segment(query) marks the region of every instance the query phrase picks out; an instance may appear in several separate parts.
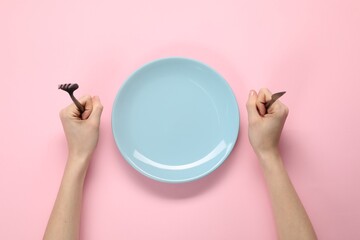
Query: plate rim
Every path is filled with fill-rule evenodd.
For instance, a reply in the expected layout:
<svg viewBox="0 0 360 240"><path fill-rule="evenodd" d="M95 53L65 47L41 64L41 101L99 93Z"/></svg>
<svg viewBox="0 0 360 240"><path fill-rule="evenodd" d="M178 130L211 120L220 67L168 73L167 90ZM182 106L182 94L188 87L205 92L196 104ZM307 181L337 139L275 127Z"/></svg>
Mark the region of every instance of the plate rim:
<svg viewBox="0 0 360 240"><path fill-rule="evenodd" d="M219 74L216 70L207 64L193 58L173 56L174 57L169 57L159 58L144 64L139 67L128 76L121 86L117 91L115 98L113 102L111 114L111 125L113 138L120 154L131 166L143 175L149 178L160 182L169 183L182 183L191 182L202 178L208 175L213 172L223 164L223 163L229 156L233 150L237 142L239 136L240 124L240 113L238 103L234 92L228 83L223 76ZM204 66L218 76L225 85L234 101L234 106L236 109L236 133L234 138L234 142L227 152L213 167L206 171L201 174L189 178L175 179L177 180L163 178L153 175L143 170L142 168L138 167L124 151L120 144L119 144L114 131L114 115L115 109L114 107L119 97L124 90L127 85L136 74L141 71L148 66L164 61L168 61L171 60L177 60L193 62Z"/></svg>

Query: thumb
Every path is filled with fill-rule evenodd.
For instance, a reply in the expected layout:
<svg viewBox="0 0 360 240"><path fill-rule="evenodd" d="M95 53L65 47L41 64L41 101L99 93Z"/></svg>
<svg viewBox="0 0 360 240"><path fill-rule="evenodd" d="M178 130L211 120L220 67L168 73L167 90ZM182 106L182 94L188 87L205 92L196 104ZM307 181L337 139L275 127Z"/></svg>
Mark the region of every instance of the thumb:
<svg viewBox="0 0 360 240"><path fill-rule="evenodd" d="M93 108L90 116L88 117L92 120L98 122L96 123L100 123L101 116L103 108L103 107L98 96L93 96L95 97L92 97Z"/></svg>
<svg viewBox="0 0 360 240"><path fill-rule="evenodd" d="M83 105L85 110L81 115L82 116L80 116L82 120L88 119L89 115L90 116L93 106L92 107L93 103L92 105L92 99L90 95L86 95L82 97L79 100L79 102Z"/></svg>
<svg viewBox="0 0 360 240"><path fill-rule="evenodd" d="M246 106L247 108L248 115L248 119L249 123L253 122L255 120L259 117L259 113L258 113L256 104L257 98L257 93L253 90L251 90L249 94L249 95Z"/></svg>

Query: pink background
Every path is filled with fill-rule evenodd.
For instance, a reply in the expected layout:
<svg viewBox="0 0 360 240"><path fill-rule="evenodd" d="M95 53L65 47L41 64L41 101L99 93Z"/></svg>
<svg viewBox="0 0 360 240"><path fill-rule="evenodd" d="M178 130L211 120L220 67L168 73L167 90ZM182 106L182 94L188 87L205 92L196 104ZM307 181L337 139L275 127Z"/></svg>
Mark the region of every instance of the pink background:
<svg viewBox="0 0 360 240"><path fill-rule="evenodd" d="M0 78L1 83L0 218L0 239L41 239L61 180L66 158L66 144L58 114L59 110L70 103L69 96L57 89L58 83L79 82L80 88L75 95L98 94L104 104L99 145L90 169L85 187L81 234L83 239L264 239L277 239L268 196L260 169L247 138L247 117L245 105L249 89L265 86L274 91L286 90L287 94L281 100L291 108L281 143L288 172L306 208L320 239L360 239L360 139L360 111L359 104L360 74L360 2L356 0L304 0L300 1L232 0L174 0L91 1L1 0L0 5ZM124 161L115 145L111 130L111 113L113 100L120 86L131 73L146 62L167 56L183 56L197 59L210 65L225 77L233 89L239 103L241 122L238 142L232 154L218 170L199 181L178 185L159 183L144 177L134 170Z"/></svg>

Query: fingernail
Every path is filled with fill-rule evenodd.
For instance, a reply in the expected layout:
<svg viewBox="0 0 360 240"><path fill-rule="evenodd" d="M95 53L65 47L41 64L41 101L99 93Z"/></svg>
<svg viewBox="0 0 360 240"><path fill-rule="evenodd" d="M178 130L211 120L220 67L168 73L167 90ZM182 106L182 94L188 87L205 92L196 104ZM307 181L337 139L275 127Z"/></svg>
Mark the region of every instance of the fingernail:
<svg viewBox="0 0 360 240"><path fill-rule="evenodd" d="M255 92L253 91L255 90L250 90L250 91L249 95L252 96L253 96Z"/></svg>

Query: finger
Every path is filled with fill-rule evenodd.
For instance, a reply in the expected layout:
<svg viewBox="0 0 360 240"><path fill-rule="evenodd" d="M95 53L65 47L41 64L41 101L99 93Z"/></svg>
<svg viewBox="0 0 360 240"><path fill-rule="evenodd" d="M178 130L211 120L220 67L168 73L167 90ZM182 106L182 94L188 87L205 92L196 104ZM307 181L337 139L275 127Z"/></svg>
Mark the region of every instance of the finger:
<svg viewBox="0 0 360 240"><path fill-rule="evenodd" d="M283 104L282 103L279 99L277 100L267 109L267 113L270 114L274 114L278 113Z"/></svg>
<svg viewBox="0 0 360 240"><path fill-rule="evenodd" d="M283 117L286 118L289 112L289 111L288 107L279 100L278 100L268 109L268 113L271 114L275 115L279 117Z"/></svg>
<svg viewBox="0 0 360 240"><path fill-rule="evenodd" d="M60 116L63 118L74 118L81 119L80 112L79 110L74 103L73 103L69 105L62 110ZM87 95L85 95L79 99L79 101L83 106L84 104L88 105L87 108L89 108L90 104L87 102L91 100L91 97Z"/></svg>
<svg viewBox="0 0 360 240"><path fill-rule="evenodd" d="M251 90L249 94L249 95L246 106L247 108L248 115L248 119L249 123L254 121L255 120L259 117L259 114L257 110L256 103L258 97L256 91L252 90Z"/></svg>
<svg viewBox="0 0 360 240"><path fill-rule="evenodd" d="M91 113L93 109L93 103L92 99L90 95L84 95L86 96L82 96L79 100L79 102L83 105L85 110L84 111L81 115L81 119L84 120L88 119L91 114Z"/></svg>
<svg viewBox="0 0 360 240"><path fill-rule="evenodd" d="M263 88L261 89L260 89L256 103L257 109L258 109L261 116L264 116L266 114L267 110L265 106L266 102L270 101L271 99L272 93L267 88Z"/></svg>
<svg viewBox="0 0 360 240"><path fill-rule="evenodd" d="M89 118L90 119L93 121L96 121L99 125L100 121L102 112L103 108L103 107L98 96L93 96L95 97L92 97L93 108L91 114Z"/></svg>

